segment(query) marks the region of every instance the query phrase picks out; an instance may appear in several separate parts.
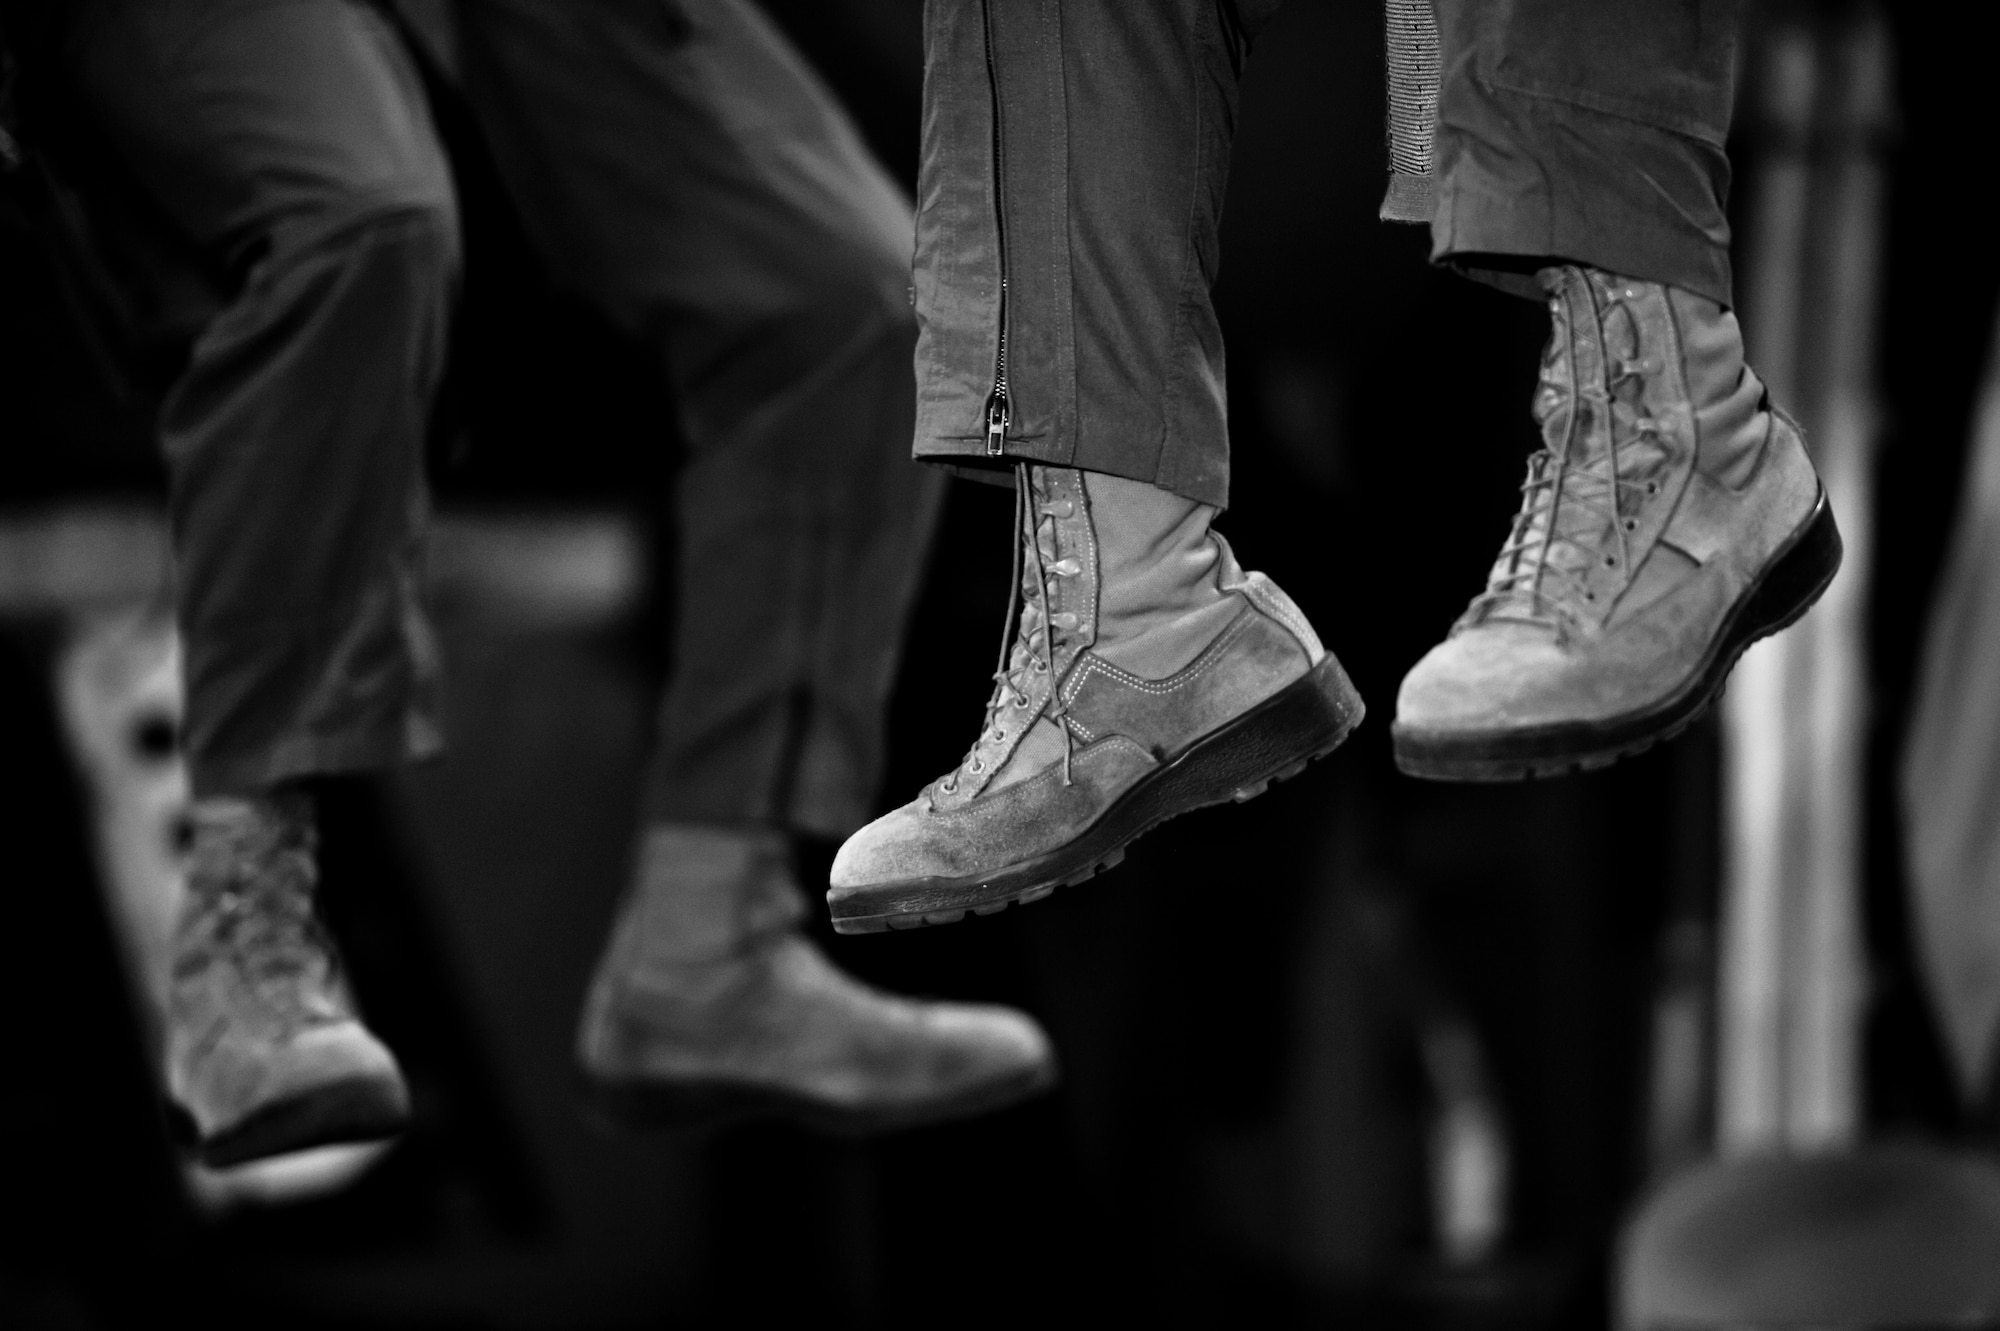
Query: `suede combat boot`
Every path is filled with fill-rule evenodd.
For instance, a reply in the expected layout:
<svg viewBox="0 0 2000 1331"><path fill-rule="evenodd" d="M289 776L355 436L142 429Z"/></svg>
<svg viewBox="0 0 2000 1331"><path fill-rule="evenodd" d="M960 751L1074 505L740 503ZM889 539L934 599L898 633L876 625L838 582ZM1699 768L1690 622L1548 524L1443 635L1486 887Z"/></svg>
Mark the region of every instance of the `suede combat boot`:
<svg viewBox="0 0 2000 1331"><path fill-rule="evenodd" d="M1049 1088L1057 1077L1049 1040L1030 1017L1005 1008L907 999L881 993L840 972L797 930L805 909L783 834L774 831L657 824L643 839L634 882L590 988L578 1036L578 1060L587 1097L613 1121L635 1127L776 1115L849 1136L880 1132L995 1110Z"/></svg>
<svg viewBox="0 0 2000 1331"><path fill-rule="evenodd" d="M1602 766L1678 733L1708 708L1743 650L1799 618L1831 581L1842 557L1835 521L1795 423L1771 408L1761 383L1745 364L1736 318L1717 303L1678 289L1577 267L1543 270L1554 323L1534 408L1545 442L1530 460L1523 503L1483 592L1402 683L1393 735L1398 766L1412 775L1449 780L1508 780Z"/></svg>
<svg viewBox="0 0 2000 1331"><path fill-rule="evenodd" d="M957 768L847 840L833 866L829 900L836 929L849 933L940 923L1036 899L1118 862L1129 842L1167 818L1205 805L1249 798L1335 748L1361 719L1363 704L1293 602L1264 575L1244 572L1210 522L1216 510L1137 482L1064 468L1023 465L1017 478L1019 595L980 736Z"/></svg>
<svg viewBox="0 0 2000 1331"><path fill-rule="evenodd" d="M377 1139L397 1133L408 1119L408 1095L393 1055L360 1023L341 976L336 950L315 919L316 835L310 796L291 791L262 798L206 798L191 805L193 838L186 896L176 930L165 1044L167 1090L204 1163L218 1167L331 1143Z"/></svg>

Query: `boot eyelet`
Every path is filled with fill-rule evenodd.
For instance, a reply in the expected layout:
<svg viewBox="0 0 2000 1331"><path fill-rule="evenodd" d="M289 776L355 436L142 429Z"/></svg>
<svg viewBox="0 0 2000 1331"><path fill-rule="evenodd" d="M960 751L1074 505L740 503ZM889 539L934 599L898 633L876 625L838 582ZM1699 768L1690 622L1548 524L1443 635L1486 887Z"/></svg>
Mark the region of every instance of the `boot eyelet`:
<svg viewBox="0 0 2000 1331"><path fill-rule="evenodd" d="M1649 495L1658 495L1660 487L1657 481L1649 481L1646 485L1646 493Z"/></svg>
<svg viewBox="0 0 2000 1331"><path fill-rule="evenodd" d="M984 773L985 769L983 759L978 758L974 758L967 765L966 770L973 775L980 775Z"/></svg>
<svg viewBox="0 0 2000 1331"><path fill-rule="evenodd" d="M1623 522L1624 530L1629 533L1636 531L1638 524L1635 519L1627 519Z"/></svg>
<svg viewBox="0 0 2000 1331"><path fill-rule="evenodd" d="M1042 674L1047 673L1048 667L1045 663L1038 659L1032 663L1032 668L1035 673Z"/></svg>
<svg viewBox="0 0 2000 1331"><path fill-rule="evenodd" d="M1615 555L1607 555L1604 560L1606 567L1616 567L1618 561Z"/></svg>
<svg viewBox="0 0 2000 1331"><path fill-rule="evenodd" d="M939 788L941 792L948 795L956 792L957 786L956 775L939 783Z"/></svg>

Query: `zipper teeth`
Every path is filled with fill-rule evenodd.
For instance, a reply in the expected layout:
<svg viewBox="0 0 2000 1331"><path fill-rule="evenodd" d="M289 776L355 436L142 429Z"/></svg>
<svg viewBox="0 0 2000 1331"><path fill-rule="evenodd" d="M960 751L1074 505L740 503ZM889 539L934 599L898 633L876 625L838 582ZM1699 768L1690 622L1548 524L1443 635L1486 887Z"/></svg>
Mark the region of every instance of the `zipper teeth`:
<svg viewBox="0 0 2000 1331"><path fill-rule="evenodd" d="M1007 289L1007 278L1002 274L999 305L1000 321L994 391L1004 399L1008 390L1007 367L1007 327L1006 323Z"/></svg>
<svg viewBox="0 0 2000 1331"><path fill-rule="evenodd" d="M986 451L989 456L1001 456L1011 415L1007 374L1007 302L1008 292L1004 200L1005 181L1002 149L1001 102L994 48L991 0L983 4L985 51L991 99L991 143L995 221L1000 287L998 306L999 329L993 385L987 405L987 436Z"/></svg>

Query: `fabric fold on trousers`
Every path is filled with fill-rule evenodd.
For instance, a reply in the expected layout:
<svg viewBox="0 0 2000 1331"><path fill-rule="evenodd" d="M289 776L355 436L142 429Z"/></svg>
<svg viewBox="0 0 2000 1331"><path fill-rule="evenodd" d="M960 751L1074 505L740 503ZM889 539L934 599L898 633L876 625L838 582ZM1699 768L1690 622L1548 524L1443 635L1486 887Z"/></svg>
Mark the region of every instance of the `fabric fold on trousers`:
<svg viewBox="0 0 2000 1331"><path fill-rule="evenodd" d="M1732 115L1741 0L1433 0L1440 46L1433 259L1516 293L1540 301L1532 273L1550 264L1577 264L1666 284L1733 306L1726 202L1730 175L1724 146Z"/></svg>

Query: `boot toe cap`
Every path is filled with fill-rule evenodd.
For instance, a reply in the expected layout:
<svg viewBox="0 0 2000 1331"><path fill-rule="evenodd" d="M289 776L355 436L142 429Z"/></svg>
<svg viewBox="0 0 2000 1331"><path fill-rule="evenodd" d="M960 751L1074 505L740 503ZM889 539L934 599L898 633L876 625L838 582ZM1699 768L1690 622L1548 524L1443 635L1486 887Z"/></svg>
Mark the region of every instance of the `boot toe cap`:
<svg viewBox="0 0 2000 1331"><path fill-rule="evenodd" d="M1532 625L1488 624L1462 631L1431 649L1404 677L1398 695L1395 724L1406 731L1449 732L1510 728L1546 721L1564 704L1567 656L1552 632Z"/></svg>
<svg viewBox="0 0 2000 1331"><path fill-rule="evenodd" d="M831 900L873 887L931 877L948 877L962 871L947 842L941 840L927 823L923 801L914 801L874 820L849 837L835 855L829 878Z"/></svg>
<svg viewBox="0 0 2000 1331"><path fill-rule="evenodd" d="M941 1005L940 1020L956 1043L965 1051L964 1062L983 1079L1011 1079L1027 1074L1045 1075L1052 1080L1056 1064L1053 1044L1044 1030L1033 1018L1018 1010L994 1005L947 1005Z"/></svg>
<svg viewBox="0 0 2000 1331"><path fill-rule="evenodd" d="M174 1069L172 1095L205 1143L224 1138L274 1116L283 1121L270 1128L279 1138L296 1134L302 1143L381 1134L400 1124L409 1114L408 1090L393 1054L358 1021L346 1020L313 1026L278 1043L254 1038L224 1038L190 1066ZM260 1145L254 1154L269 1154L293 1147L277 1139Z"/></svg>
<svg viewBox="0 0 2000 1331"><path fill-rule="evenodd" d="M925 1014L926 1035L921 1042L928 1055L906 1070L906 1081L895 1098L951 1115L984 1112L1033 1096L1055 1085L1059 1069L1051 1040L1036 1021L1018 1010L992 1005L936 1003Z"/></svg>

